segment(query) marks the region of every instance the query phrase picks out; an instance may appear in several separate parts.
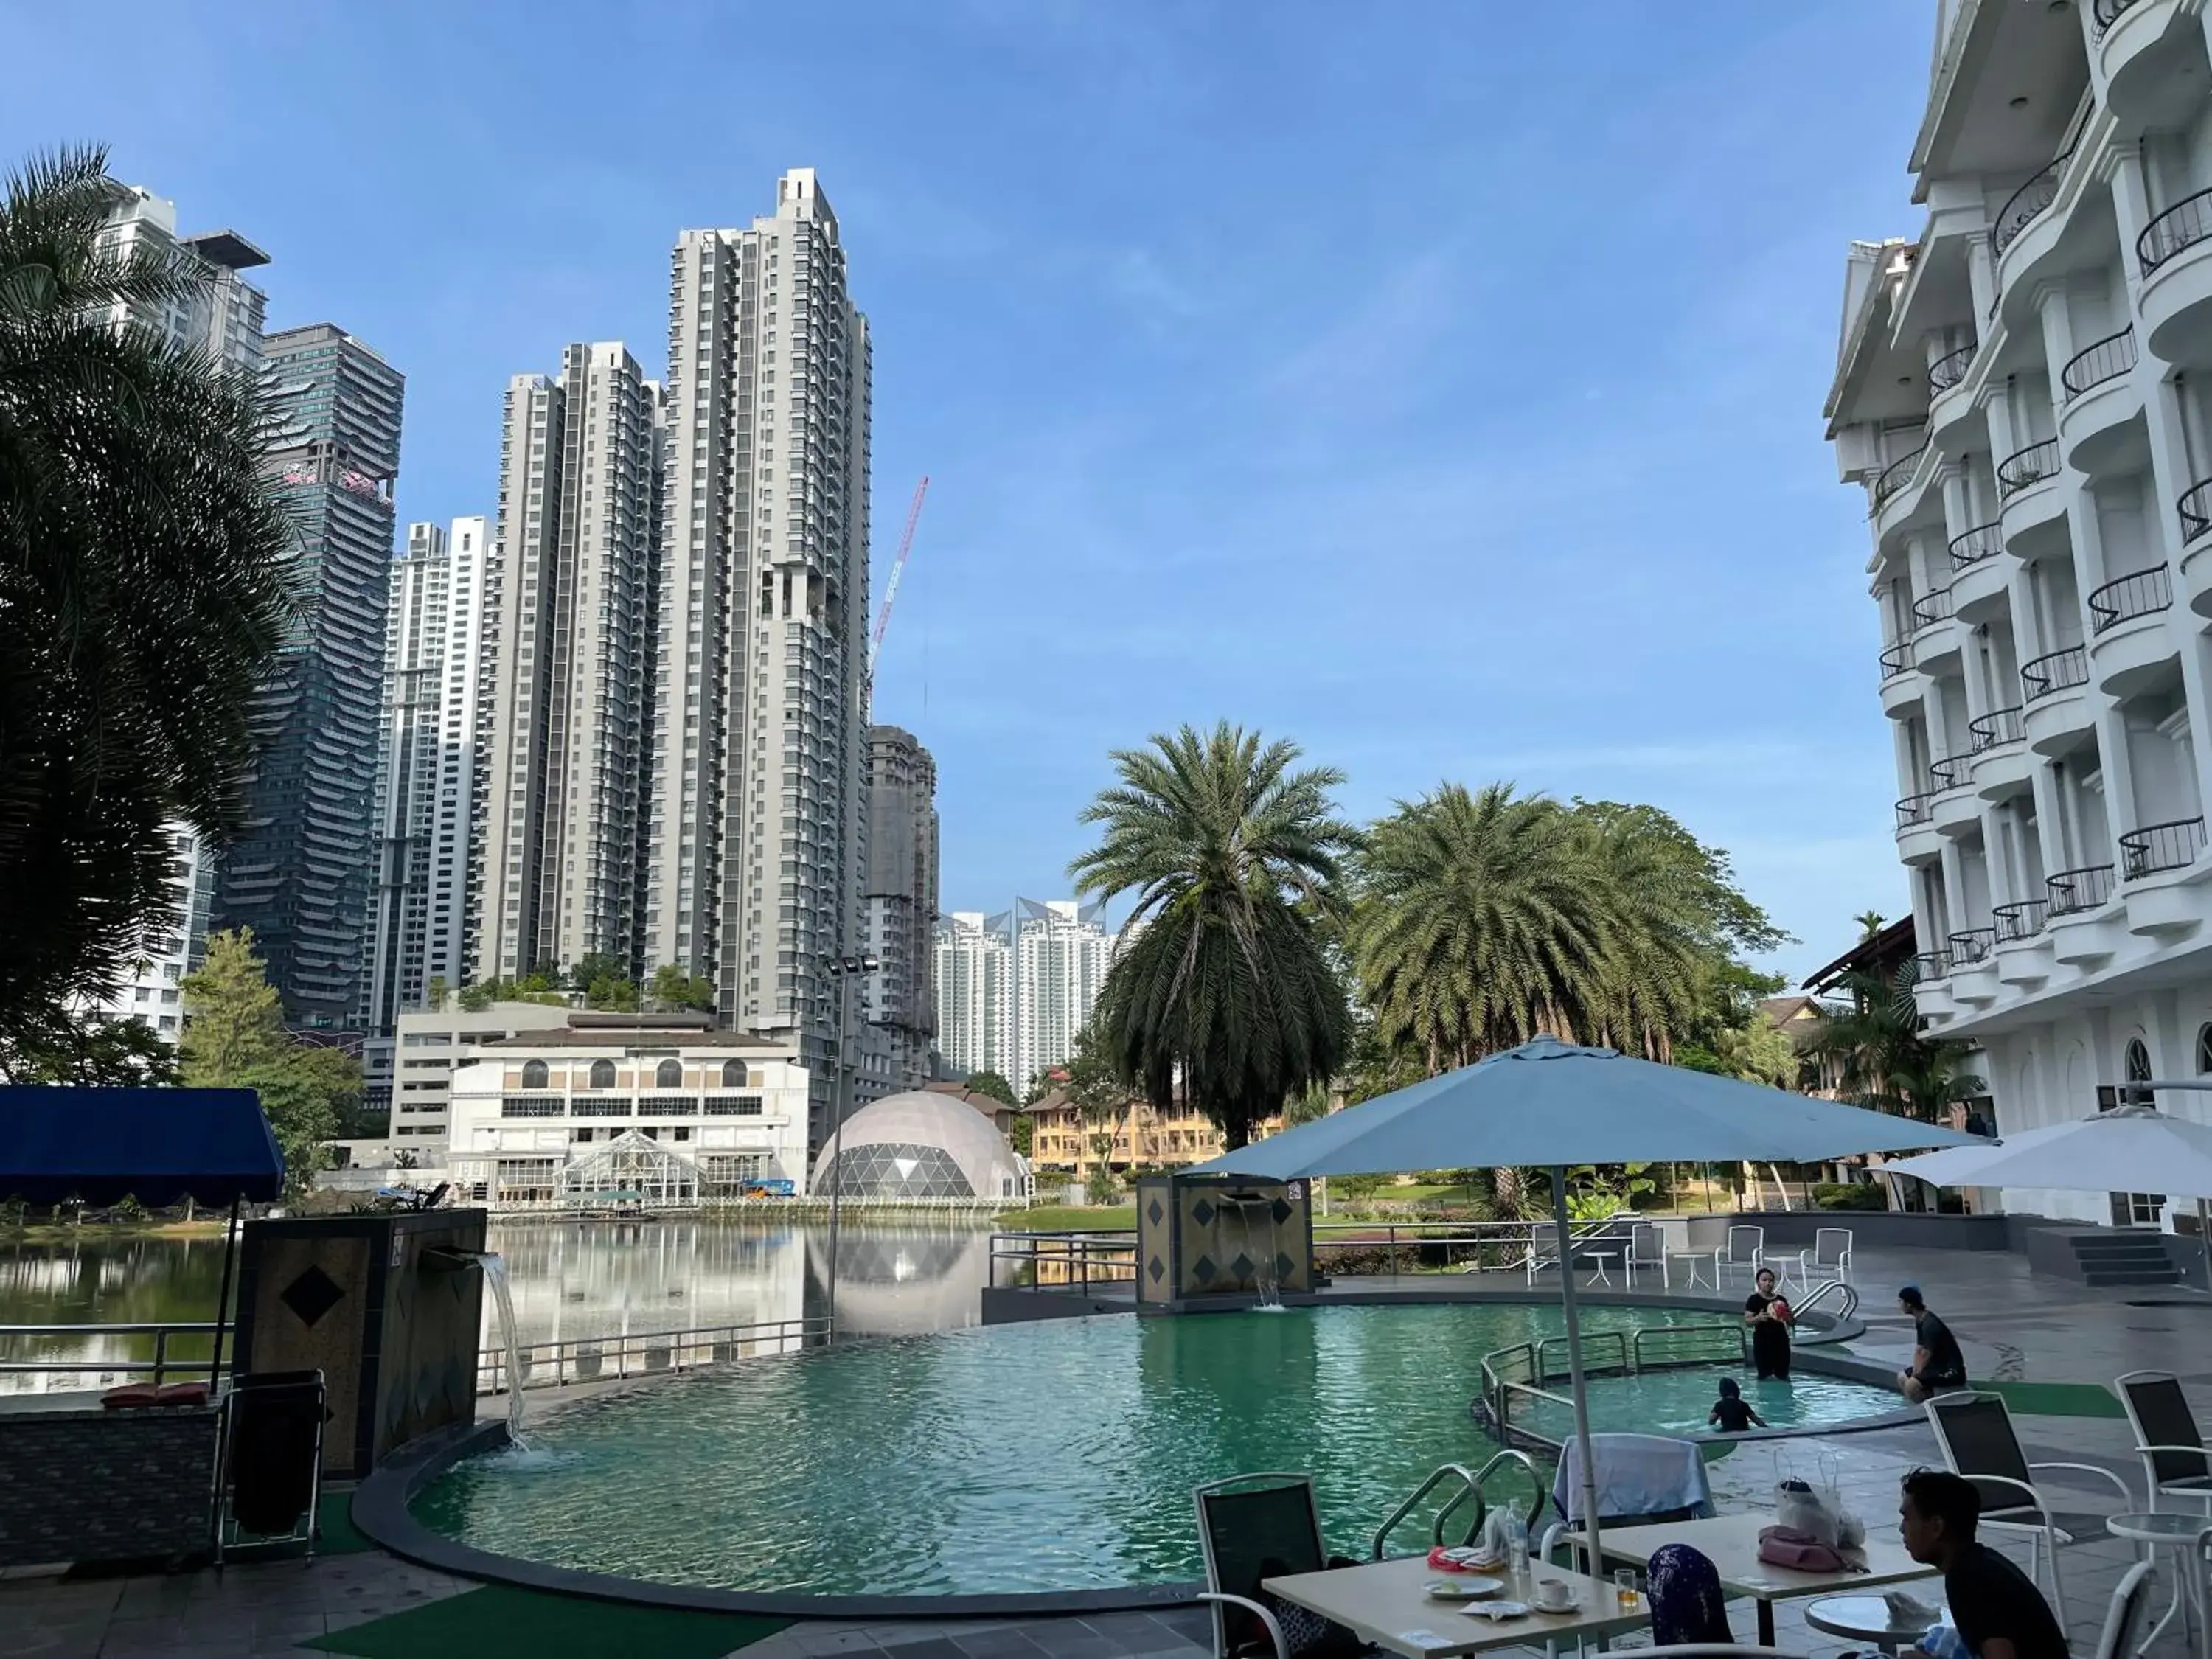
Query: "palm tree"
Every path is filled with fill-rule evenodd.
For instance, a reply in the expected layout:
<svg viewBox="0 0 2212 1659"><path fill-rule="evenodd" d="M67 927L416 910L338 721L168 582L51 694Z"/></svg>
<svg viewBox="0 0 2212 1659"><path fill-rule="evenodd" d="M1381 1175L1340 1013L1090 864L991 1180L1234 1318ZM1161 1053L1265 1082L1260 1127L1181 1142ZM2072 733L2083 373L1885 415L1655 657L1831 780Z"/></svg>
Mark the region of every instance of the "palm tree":
<svg viewBox="0 0 2212 1659"><path fill-rule="evenodd" d="M295 533L261 477L264 422L251 380L137 325L112 326L111 313L188 299L207 278L191 255L138 251L125 258L100 246L100 228L122 191L106 174L104 151L89 148L41 155L7 179L0 207L0 1027L103 990L170 925L173 822L219 842L237 823L251 753L248 701L295 613L289 574Z"/></svg>
<svg viewBox="0 0 2212 1659"><path fill-rule="evenodd" d="M1301 751L1287 741L1271 743L1224 721L1204 734L1189 726L1111 757L1121 784L1101 792L1080 818L1103 827L1099 845L1068 866L1080 892L1103 899L1133 892L1136 900L1092 1016L1101 1052L1116 1075L1164 1111L1181 1095L1218 1124L1231 1149L1248 1144L1252 1126L1307 1085L1332 1078L1347 1051L1350 1031L1344 988L1329 960L1325 934L1339 916L1340 862L1356 832L1335 815L1329 793L1344 781L1332 768L1293 769Z"/></svg>
<svg viewBox="0 0 2212 1659"><path fill-rule="evenodd" d="M1879 911L1869 909L1857 915L1854 919L1862 927L1862 942L1869 941L1879 936L1886 924L1886 920Z"/></svg>
<svg viewBox="0 0 2212 1659"><path fill-rule="evenodd" d="M1984 1080L1962 1070L1968 1046L1954 1040L1925 1037L1920 1031L1914 993L1915 965L1909 961L1891 981L1862 969L1844 973L1837 982L1844 1000L1817 1007L1818 1024L1808 1049L1832 1066L1844 1094L1864 1105L1933 1122L1951 1103L1984 1092Z"/></svg>

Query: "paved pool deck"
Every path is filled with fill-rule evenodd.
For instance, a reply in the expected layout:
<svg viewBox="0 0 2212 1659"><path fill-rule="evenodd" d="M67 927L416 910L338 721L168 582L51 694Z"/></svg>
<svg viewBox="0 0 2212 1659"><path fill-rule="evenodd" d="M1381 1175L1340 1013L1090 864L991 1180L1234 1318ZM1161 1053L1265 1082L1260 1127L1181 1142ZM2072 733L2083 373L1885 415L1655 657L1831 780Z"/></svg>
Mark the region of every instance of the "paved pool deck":
<svg viewBox="0 0 2212 1659"><path fill-rule="evenodd" d="M418 1610L488 1590L465 1581L373 1550L182 1574L120 1577L0 1577L0 1656L95 1659L393 1652L404 1631L408 1659L507 1659L480 1639L444 1647ZM2162 1368L2180 1375L2203 1422L2212 1425L2212 1298L2178 1292L2112 1293L2030 1273L2024 1258L1997 1253L1866 1249L1855 1265L1868 1329L1851 1351L1873 1360L1901 1364L1911 1336L1893 1299L1897 1285L1917 1282L1960 1337L1978 1379L2106 1384L2128 1370ZM837 1653L915 1659L1191 1659L1211 1650L1207 1616L1196 1607L1017 1620L872 1623L809 1620L726 1651L757 1659L809 1659ZM1711 1467L1716 1492L1724 1510L1765 1508L1778 1478L1831 1473L1872 1528L1892 1525L1899 1476L1939 1459L1931 1432L1918 1425L1826 1438L1747 1443ZM2022 1416L2021 1428L2032 1458L2087 1462L2112 1470L2140 1492L2142 1477L2124 1420L2115 1418ZM2077 1654L2092 1654L2110 1594L2136 1553L2120 1540L2099 1536L2063 1552L2068 1622ZM1847 1644L1807 1630L1800 1602L1777 1607L1778 1643L1789 1652L1831 1655ZM2077 1486L2054 1482L2066 1509L2112 1509L2111 1489L2076 1476ZM674 1652L641 1625L635 1644L600 1633L590 1651L609 1654ZM2150 1651L2179 1659L2188 1652L2177 1620ZM556 1641L528 1650L546 1659L587 1650ZM1753 1608L1739 1603L1734 1611L1740 1639L1752 1639ZM1410 1275L1394 1282L1399 1291L1431 1288ZM708 1655L696 1635L684 1652Z"/></svg>

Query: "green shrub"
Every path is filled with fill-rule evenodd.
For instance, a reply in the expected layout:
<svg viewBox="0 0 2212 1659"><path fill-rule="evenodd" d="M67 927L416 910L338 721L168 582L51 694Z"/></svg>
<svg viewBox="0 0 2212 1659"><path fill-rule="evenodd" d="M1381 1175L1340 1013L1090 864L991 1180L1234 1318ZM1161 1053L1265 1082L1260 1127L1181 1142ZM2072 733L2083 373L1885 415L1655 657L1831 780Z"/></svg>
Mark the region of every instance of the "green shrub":
<svg viewBox="0 0 2212 1659"><path fill-rule="evenodd" d="M1873 1182L1856 1182L1843 1183L1822 1182L1813 1184L1810 1190L1814 1203L1821 1209L1833 1211L1886 1211L1888 1206L1887 1195L1881 1185Z"/></svg>

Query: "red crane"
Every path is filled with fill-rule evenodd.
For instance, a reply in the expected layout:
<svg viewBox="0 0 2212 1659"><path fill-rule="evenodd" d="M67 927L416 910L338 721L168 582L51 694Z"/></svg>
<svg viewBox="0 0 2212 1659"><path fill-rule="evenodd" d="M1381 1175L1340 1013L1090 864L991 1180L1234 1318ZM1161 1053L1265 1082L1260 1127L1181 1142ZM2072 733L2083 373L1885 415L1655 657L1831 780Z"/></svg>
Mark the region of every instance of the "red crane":
<svg viewBox="0 0 2212 1659"><path fill-rule="evenodd" d="M872 684L873 665L889 623L901 579L908 560L915 530L930 480L926 474L921 479L913 497L884 599L872 636L868 665Z"/></svg>

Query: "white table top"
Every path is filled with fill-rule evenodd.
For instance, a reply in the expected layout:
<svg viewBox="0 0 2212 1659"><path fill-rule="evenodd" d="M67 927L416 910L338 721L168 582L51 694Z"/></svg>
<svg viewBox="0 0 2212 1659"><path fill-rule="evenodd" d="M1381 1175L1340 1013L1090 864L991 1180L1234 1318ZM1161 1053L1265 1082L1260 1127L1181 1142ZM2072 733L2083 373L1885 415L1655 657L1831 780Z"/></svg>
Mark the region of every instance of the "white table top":
<svg viewBox="0 0 2212 1659"><path fill-rule="evenodd" d="M1831 1634L1877 1642L1917 1640L1943 1617L1943 1606L1939 1597L1933 1613L1924 1617L1900 1620L1892 1614L1886 1599L1881 1595L1832 1595L1814 1601L1805 1610L1806 1622L1814 1629Z"/></svg>
<svg viewBox="0 0 2212 1659"><path fill-rule="evenodd" d="M1574 1588L1577 1595L1571 1611L1538 1613L1502 1622L1468 1614L1465 1604L1432 1600L1425 1592L1427 1583L1452 1576L1429 1566L1424 1555L1264 1580L1263 1589L1353 1630L1364 1640L1412 1659L1466 1654L1581 1636L1608 1635L1643 1627L1649 1621L1649 1601L1639 1596L1635 1611L1621 1608L1614 1586L1579 1574L1539 1565L1531 1568L1534 1578L1562 1580Z"/></svg>
<svg viewBox="0 0 2212 1659"><path fill-rule="evenodd" d="M2150 1543L2178 1545L2191 1544L2212 1528L2212 1519L2203 1516L2173 1512L2118 1514L2106 1518L2106 1529L2118 1537Z"/></svg>
<svg viewBox="0 0 2212 1659"><path fill-rule="evenodd" d="M1771 1565L1758 1559L1759 1534L1777 1522L1771 1514L1748 1513L1674 1522L1601 1529L1601 1550L1607 1558L1644 1565L1662 1546L1685 1543L1713 1560L1723 1588L1768 1601L1844 1589L1863 1589L1933 1576L1936 1570L1913 1560L1897 1540L1871 1536L1863 1549L1844 1552L1847 1559L1865 1565L1866 1571L1812 1573Z"/></svg>

